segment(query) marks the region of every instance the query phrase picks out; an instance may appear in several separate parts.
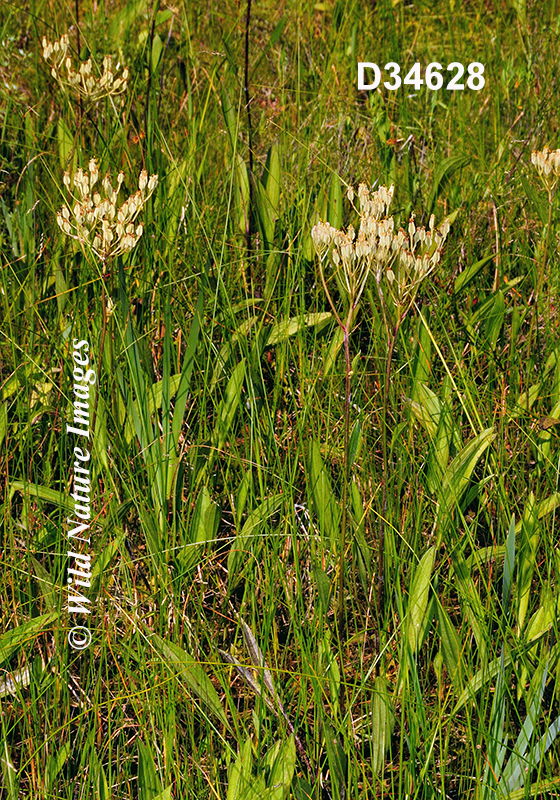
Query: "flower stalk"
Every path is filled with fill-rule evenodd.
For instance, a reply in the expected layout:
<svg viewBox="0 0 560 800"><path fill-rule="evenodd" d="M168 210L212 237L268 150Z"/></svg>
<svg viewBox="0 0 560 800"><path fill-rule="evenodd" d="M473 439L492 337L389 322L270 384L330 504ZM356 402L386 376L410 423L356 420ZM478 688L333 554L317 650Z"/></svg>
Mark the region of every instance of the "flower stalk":
<svg viewBox="0 0 560 800"><path fill-rule="evenodd" d="M532 319L527 342L527 355L529 356L531 350L535 325L538 321L538 305L541 297L547 266L553 216L553 204L560 177L560 149L551 151L546 147L541 151L533 151L531 155L531 162L535 167L548 195L548 215L544 247L541 254L540 262L537 266L537 278L535 286L534 300L536 311Z"/></svg>
<svg viewBox="0 0 560 800"><path fill-rule="evenodd" d="M455 215L451 215L436 229L434 215L430 219L428 229L417 227L412 215L406 232L400 228L396 233L393 217L388 214L394 191L393 186L372 191L363 182L358 188L359 224L357 233L351 224L345 233L326 222L319 223L312 228L312 238L319 260L320 279L333 314L344 335L345 371L344 424L344 469L342 493L341 546L339 562L338 609L337 617L340 637L345 627L344 585L345 581L345 560L348 520L348 488L351 478L349 454L351 391L350 337L354 328L360 302L370 274L374 275L386 332L387 356L383 386L384 394L382 435L384 471L383 478L383 499L378 542L377 617L381 621L383 608L385 528L388 502L388 403L392 355L400 326L414 304L420 285L439 263L443 245ZM339 292L341 309L333 298L333 281ZM349 186L347 195L352 206L355 195L353 188Z"/></svg>

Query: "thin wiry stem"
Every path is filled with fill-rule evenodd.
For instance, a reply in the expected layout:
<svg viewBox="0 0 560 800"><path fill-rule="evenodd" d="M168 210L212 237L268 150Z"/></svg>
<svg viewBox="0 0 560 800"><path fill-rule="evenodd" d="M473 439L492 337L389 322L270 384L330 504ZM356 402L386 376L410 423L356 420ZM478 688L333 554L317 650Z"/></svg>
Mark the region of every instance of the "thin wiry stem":
<svg viewBox="0 0 560 800"><path fill-rule="evenodd" d="M246 224L246 239L247 257L250 264L250 259L252 247L252 218L253 196L253 152L252 129L250 101L249 80L249 60L251 8L251 0L247 0L247 6L245 32L245 50L244 73L244 89L247 117L248 133L249 155L249 201L248 216Z"/></svg>
<svg viewBox="0 0 560 800"><path fill-rule="evenodd" d="M346 618L344 597L345 577L345 558L348 518L348 488L351 477L351 470L349 449L350 427L351 381L350 336L354 310L353 303L350 308L346 322L343 327L344 337L345 367L345 391L344 414L344 444L341 531L341 550L339 562L338 620L339 637L342 638L346 625Z"/></svg>
<svg viewBox="0 0 560 800"><path fill-rule="evenodd" d="M103 268L101 282L102 290L101 294L102 312L102 328L99 349L96 382L96 392L94 409L92 419L92 433L95 437L95 428L97 417L100 389L100 383L102 368L102 360L108 321L107 312L106 292L105 287L106 259L102 258L102 264Z"/></svg>

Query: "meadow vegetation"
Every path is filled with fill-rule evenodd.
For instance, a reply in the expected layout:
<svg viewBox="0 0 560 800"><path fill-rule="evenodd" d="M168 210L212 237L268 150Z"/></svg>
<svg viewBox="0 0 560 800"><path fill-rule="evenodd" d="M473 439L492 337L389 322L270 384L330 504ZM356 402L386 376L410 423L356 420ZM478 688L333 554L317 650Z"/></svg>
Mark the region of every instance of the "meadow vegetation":
<svg viewBox="0 0 560 800"><path fill-rule="evenodd" d="M560 556L556 532L560 461L559 218L556 194L558 129L560 19L558 4L513 0L263 2L210 2L2 0L0 4L0 428L2 480L0 551L0 782L6 799L111 798L225 800L506 799L557 797L560 790L558 613ZM69 648L65 587L71 444L64 430L70 415L72 339L89 339L98 376L92 448L94 499L91 647L81 652ZM385 261L345 279L333 257L333 229L359 228L358 186L393 188L392 222L428 252L429 269L417 283ZM414 65L482 62L486 84L478 91L356 91L357 61ZM85 201L108 172L112 178L91 208L126 204L119 229L64 209L70 189ZM425 239L448 230L436 260ZM41 43L62 40L65 60ZM328 243L311 230L324 222Z"/></svg>

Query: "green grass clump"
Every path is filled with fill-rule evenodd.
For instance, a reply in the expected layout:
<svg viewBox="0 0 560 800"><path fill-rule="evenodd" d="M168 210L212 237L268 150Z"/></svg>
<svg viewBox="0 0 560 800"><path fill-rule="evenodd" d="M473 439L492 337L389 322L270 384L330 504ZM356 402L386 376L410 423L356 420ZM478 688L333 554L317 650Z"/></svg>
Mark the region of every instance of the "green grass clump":
<svg viewBox="0 0 560 800"><path fill-rule="evenodd" d="M1 248L0 427L2 482L0 681L0 781L5 798L185 798L233 800L408 798L493 799L556 796L560 788L557 510L559 493L560 386L558 208L552 179L541 184L530 153L558 147L558 25L556 4L427 2L226 4L129 2L61 4L35 0L0 5L0 230ZM350 300L334 279L327 300L311 232L320 220L342 231L360 221L342 195L360 184L394 187L394 230L453 219L439 262L406 299L406 314L371 274ZM72 340L88 338L97 378L92 446L92 645L81 653L68 647L66 527L74 443L64 434L72 400ZM89 168L122 183L122 200L139 192L138 176L159 176L132 230L89 241L75 221L63 177ZM415 65L482 62L486 85L479 91L356 91L357 61L400 64L403 77ZM67 33L71 68L43 60L43 36L52 43Z"/></svg>

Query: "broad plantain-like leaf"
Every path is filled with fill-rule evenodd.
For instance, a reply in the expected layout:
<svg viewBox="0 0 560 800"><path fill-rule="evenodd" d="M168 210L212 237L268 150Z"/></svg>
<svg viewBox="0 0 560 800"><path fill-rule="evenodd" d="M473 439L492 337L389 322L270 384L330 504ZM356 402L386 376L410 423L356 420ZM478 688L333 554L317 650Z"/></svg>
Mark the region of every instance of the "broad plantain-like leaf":
<svg viewBox="0 0 560 800"><path fill-rule="evenodd" d="M39 633L52 624L59 616L57 611L52 611L37 617L19 626L0 635L0 664L2 664L14 655L24 646L27 654L30 652L30 644Z"/></svg>
<svg viewBox="0 0 560 800"><path fill-rule="evenodd" d="M318 443L313 439L310 446L308 476L313 504L318 518L321 534L327 538L335 553L339 536L340 512L340 507L337 499L334 494L328 474L322 458Z"/></svg>
<svg viewBox="0 0 560 800"><path fill-rule="evenodd" d="M328 221L334 228L341 229L343 222L343 199L341 183L337 175L333 174L330 185L328 209Z"/></svg>
<svg viewBox="0 0 560 800"><path fill-rule="evenodd" d="M454 626L445 609L441 603L437 602L437 613L441 643L441 650L444 662L449 676L457 693L460 694L463 687L462 674L463 670L462 661L462 649L459 638Z"/></svg>
<svg viewBox="0 0 560 800"><path fill-rule="evenodd" d="M414 655L422 643L429 623L428 613L432 573L436 555L436 546L431 546L417 565L411 584L405 627L404 643L405 651L401 667L405 669L409 653ZM402 680L403 674L401 669L400 678Z"/></svg>
<svg viewBox="0 0 560 800"><path fill-rule="evenodd" d="M371 767L374 775L380 775L384 767L386 754L391 738L394 721L394 712L385 677L379 675L375 680L372 716L371 753Z"/></svg>
<svg viewBox="0 0 560 800"><path fill-rule="evenodd" d="M162 789L161 779L158 776L154 759L150 748L139 739L138 742L138 778L139 800L155 800L156 797L161 795Z"/></svg>
<svg viewBox="0 0 560 800"><path fill-rule="evenodd" d="M286 340L297 333L301 328L316 326L320 329L332 319L332 312L319 312L315 313L311 313L281 321L273 326L269 333L265 347L276 345Z"/></svg>
<svg viewBox="0 0 560 800"><path fill-rule="evenodd" d="M280 509L285 500L285 496L281 493L265 499L257 508L250 513L241 531L233 542L228 558L228 587L231 592L238 584L243 574L243 570L248 562L248 553L252 552L255 542L261 535L264 523Z"/></svg>
<svg viewBox="0 0 560 800"><path fill-rule="evenodd" d="M454 293L457 294L470 283L487 264L495 258L494 254L489 254L468 267L459 274L456 279L454 285Z"/></svg>
<svg viewBox="0 0 560 800"><path fill-rule="evenodd" d="M460 501L471 477L473 471L481 456L495 438L496 434L493 427L484 430L465 446L452 462L443 477L441 489L439 496L439 505L436 517L436 528L438 532L437 546L439 545L450 519L451 512Z"/></svg>
<svg viewBox="0 0 560 800"><path fill-rule="evenodd" d="M281 745L274 757L269 761L267 757L266 763L271 767L270 775L268 781L269 800L287 800L290 793L290 788L294 774L296 759L296 754L294 736L290 735Z"/></svg>
<svg viewBox="0 0 560 800"><path fill-rule="evenodd" d="M212 683L199 663L187 652L177 645L160 637L144 625L145 630L148 636L148 640L153 647L160 655L169 668L178 673L185 683L190 692L230 731L230 727L226 715L217 693Z"/></svg>

